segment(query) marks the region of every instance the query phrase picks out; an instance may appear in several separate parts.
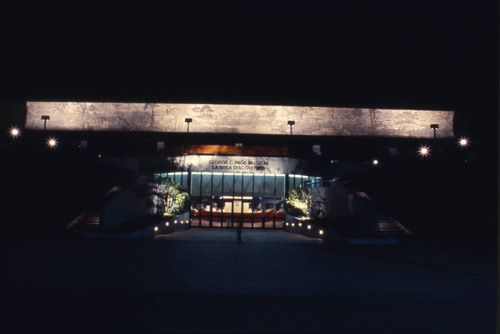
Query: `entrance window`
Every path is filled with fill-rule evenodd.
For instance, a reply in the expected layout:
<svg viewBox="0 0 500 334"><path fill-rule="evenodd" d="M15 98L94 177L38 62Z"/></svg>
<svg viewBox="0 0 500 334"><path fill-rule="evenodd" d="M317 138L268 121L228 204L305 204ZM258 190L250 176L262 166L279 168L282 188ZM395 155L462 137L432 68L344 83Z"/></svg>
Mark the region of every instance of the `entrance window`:
<svg viewBox="0 0 500 334"><path fill-rule="evenodd" d="M191 222L192 226L231 227L236 227L239 222L243 222L243 227L262 228L279 228L283 227L284 212L282 206L282 202L286 196L286 192L299 186L309 185L321 178L298 175L288 175L288 182L285 174L262 174L228 173L192 172L190 188L192 197ZM182 173L167 173L167 176L185 183L190 178Z"/></svg>

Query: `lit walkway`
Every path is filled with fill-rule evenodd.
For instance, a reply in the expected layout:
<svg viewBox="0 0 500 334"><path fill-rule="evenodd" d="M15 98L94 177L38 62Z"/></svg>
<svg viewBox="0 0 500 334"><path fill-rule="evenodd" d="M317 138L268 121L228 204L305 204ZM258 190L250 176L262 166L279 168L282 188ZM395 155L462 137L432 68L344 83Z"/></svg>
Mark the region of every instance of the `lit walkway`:
<svg viewBox="0 0 500 334"><path fill-rule="evenodd" d="M238 244L235 230L221 231L192 229L147 240L85 240L75 243L60 241L42 244L29 243L8 250L7 281L2 295L9 296L0 302L6 313L0 324L12 326L19 332L83 333L88 332L232 332L237 331L256 332L401 333L488 333L494 331L496 279L464 274L422 266L332 250L324 245L322 241L280 231L243 231L243 242Z"/></svg>
<svg viewBox="0 0 500 334"><path fill-rule="evenodd" d="M169 234L159 235L155 238L158 240L181 241L198 242L196 241L211 242L237 242L237 234L236 229L204 228L190 228L192 229ZM297 243L318 244L322 244L323 240L315 238L309 238L305 236L286 232L282 230L269 230L247 229L242 229L242 242L261 243Z"/></svg>

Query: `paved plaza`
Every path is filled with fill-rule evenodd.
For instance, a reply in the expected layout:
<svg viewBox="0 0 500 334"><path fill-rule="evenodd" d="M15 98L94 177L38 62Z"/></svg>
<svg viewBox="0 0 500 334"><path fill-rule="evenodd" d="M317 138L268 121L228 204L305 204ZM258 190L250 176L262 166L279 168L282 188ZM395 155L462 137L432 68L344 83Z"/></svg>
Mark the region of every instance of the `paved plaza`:
<svg viewBox="0 0 500 334"><path fill-rule="evenodd" d="M6 284L2 284L6 296L1 303L3 332L101 333L110 332L291 332L366 333L494 333L496 295L495 260L471 254L464 254L414 247L378 246L348 247L282 231L243 231L242 242L238 242L235 230L193 229L147 239L127 240L84 239L75 241L64 239L41 243L29 243L8 247L4 253L8 256ZM429 261L433 253L437 261Z"/></svg>

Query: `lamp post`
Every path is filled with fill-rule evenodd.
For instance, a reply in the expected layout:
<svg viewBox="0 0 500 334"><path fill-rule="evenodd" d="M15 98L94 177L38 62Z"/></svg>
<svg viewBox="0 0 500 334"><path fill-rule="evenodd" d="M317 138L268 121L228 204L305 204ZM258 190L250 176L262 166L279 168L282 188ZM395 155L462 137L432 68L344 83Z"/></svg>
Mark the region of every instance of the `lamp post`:
<svg viewBox="0 0 500 334"><path fill-rule="evenodd" d="M291 120L289 120L288 123L289 126L290 124L290 135L291 135L293 134L292 129L293 125L295 125L295 121Z"/></svg>
<svg viewBox="0 0 500 334"><path fill-rule="evenodd" d="M42 121L44 121L44 126L43 130L45 131L46 130L46 126L47 120L50 120L50 116L46 115L42 115L41 118Z"/></svg>
<svg viewBox="0 0 500 334"><path fill-rule="evenodd" d="M436 139L436 129L439 129L439 124L432 124L431 123L430 128L433 129L434 133L434 139Z"/></svg>
<svg viewBox="0 0 500 334"><path fill-rule="evenodd" d="M189 133L189 128L191 121L192 123L192 118L185 118L185 122L187 123L187 133Z"/></svg>

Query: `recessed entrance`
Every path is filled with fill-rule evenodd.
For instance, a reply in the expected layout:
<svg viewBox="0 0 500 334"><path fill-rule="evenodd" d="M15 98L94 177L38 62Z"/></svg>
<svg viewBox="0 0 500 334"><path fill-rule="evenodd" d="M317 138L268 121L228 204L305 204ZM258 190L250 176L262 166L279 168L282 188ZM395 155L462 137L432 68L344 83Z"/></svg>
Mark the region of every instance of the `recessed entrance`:
<svg viewBox="0 0 500 334"><path fill-rule="evenodd" d="M191 196L190 225L194 227L236 228L240 222L243 228L270 229L284 229L284 203L286 192L307 182L318 181L319 177L289 174L232 173L210 172L172 172L170 173L159 173L155 175L161 178L166 177L187 187Z"/></svg>
<svg viewBox="0 0 500 334"><path fill-rule="evenodd" d="M284 213L281 199L254 199L249 196L234 196L222 196L211 202L206 202L195 208L191 208L191 226L198 227L210 227L233 228L237 227L240 222L243 228L283 228Z"/></svg>
<svg viewBox="0 0 500 334"><path fill-rule="evenodd" d="M192 172L191 177L191 194L192 198L191 217L191 226L231 228L237 227L240 222L243 228L283 228L283 221L284 217L283 206L285 195L286 174L261 174L239 173L218 173Z"/></svg>

